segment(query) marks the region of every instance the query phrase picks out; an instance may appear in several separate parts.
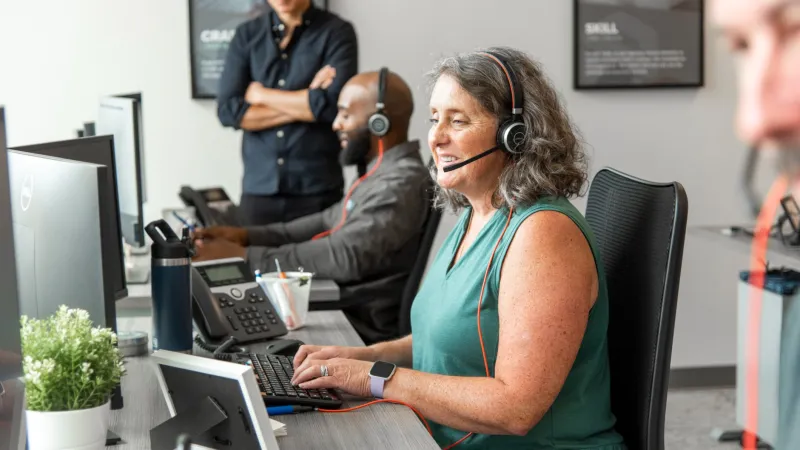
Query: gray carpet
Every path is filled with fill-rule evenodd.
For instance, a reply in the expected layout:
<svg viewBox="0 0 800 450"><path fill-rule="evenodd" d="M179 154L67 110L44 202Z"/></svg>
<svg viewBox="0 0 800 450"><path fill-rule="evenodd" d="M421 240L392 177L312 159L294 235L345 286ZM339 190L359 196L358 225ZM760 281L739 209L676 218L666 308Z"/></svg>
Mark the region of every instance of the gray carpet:
<svg viewBox="0 0 800 450"><path fill-rule="evenodd" d="M736 429L735 414L735 395L733 389L707 389L699 390L685 389L669 391L667 404L665 442L666 450L731 450L741 448L737 443L720 443L711 438L712 429L719 428L726 430L731 429Z"/></svg>

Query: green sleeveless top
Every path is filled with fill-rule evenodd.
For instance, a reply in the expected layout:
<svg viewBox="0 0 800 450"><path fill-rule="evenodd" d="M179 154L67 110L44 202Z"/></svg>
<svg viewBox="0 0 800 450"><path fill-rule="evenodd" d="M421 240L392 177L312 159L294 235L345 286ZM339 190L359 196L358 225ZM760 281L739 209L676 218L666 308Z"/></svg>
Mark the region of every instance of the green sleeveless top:
<svg viewBox="0 0 800 450"><path fill-rule="evenodd" d="M481 449L564 449L625 450L623 439L614 429L615 419L610 407L610 380L606 334L609 318L606 282L600 256L587 222L566 198L542 198L530 207L516 210L502 239L492 263L482 304L481 325L489 366L493 368L496 360L499 333L498 300L501 266L514 234L525 219L536 212L546 210L557 211L566 215L580 228L591 247L598 270L599 286L597 299L589 315L586 331L574 364L557 398L538 424L526 436L474 435L457 446L456 450ZM485 376L477 329L477 304L484 275L492 250L506 223L508 209L499 209L479 233L476 239L452 268L448 269L464 235L471 211L466 210L441 247L413 304L411 315L413 342L413 369L425 372L455 376ZM467 433L431 422L434 439L443 447L462 438ZM509 407L522 408L526 405L518 404Z"/></svg>

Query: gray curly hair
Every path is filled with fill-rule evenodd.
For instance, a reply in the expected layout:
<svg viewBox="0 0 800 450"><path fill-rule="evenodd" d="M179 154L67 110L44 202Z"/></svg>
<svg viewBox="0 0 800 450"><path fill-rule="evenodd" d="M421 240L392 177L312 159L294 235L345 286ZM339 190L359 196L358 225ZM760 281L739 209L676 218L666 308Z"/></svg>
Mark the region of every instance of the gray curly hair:
<svg viewBox="0 0 800 450"><path fill-rule="evenodd" d="M460 54L440 60L428 75L430 91L441 76L446 75L453 77L486 111L497 117L498 124L509 116L511 105L511 95L507 80L499 66L482 52L491 52L499 55L515 74L522 88L524 97L524 111L522 115L527 131L520 153L510 157L501 175L493 200L495 208L528 206L543 196L558 196L570 198L581 194L587 179L587 160L579 133L573 125L556 92L539 64L519 50L506 47L494 47L489 49ZM465 196L453 190L443 188L436 183L434 202L437 207L457 212L469 204ZM436 167L431 167L431 174L436 180Z"/></svg>

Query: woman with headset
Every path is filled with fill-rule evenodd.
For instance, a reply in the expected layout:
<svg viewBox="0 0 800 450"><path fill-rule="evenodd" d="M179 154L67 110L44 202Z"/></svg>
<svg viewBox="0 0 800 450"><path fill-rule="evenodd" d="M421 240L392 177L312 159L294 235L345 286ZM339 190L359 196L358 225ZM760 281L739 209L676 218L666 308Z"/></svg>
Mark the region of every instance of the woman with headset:
<svg viewBox="0 0 800 450"><path fill-rule="evenodd" d="M409 405L429 422L434 439L443 447L465 449L504 448L622 450L627 448L614 428L615 418L611 411L607 340L608 298L601 260L588 223L567 199L580 194L587 178L585 157L578 134L540 66L523 53L506 47L448 57L438 63L432 73L429 143L434 159L438 206L462 212L462 216L441 247L414 302L411 316L412 336L363 348L304 346L297 352L295 383L304 388L337 388L350 393Z"/></svg>

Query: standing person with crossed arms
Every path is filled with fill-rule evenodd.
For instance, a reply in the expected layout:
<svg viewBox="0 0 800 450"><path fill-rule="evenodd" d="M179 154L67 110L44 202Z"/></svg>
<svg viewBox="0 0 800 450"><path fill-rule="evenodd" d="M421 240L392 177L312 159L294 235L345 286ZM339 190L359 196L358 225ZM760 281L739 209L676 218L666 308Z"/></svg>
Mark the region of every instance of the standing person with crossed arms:
<svg viewBox="0 0 800 450"><path fill-rule="evenodd" d="M413 110L413 98L409 87L399 76L385 69L356 75L343 88L338 103L339 112L332 126L340 140L339 160L344 165L364 165L367 173L351 185L344 199L322 212L289 222L246 228L216 227L197 232L199 260L232 257L245 257L252 268L267 272L274 271L276 258L284 271L300 267L320 278L332 279L340 285L342 310L364 341L370 343L397 337L401 294L416 257L424 224L429 212L429 193L432 183L420 156L419 141L408 141L408 130Z"/></svg>
<svg viewBox="0 0 800 450"><path fill-rule="evenodd" d="M219 85L218 118L224 126L243 130L242 151L244 174L242 182L242 196L238 211L242 225L259 225L288 221L323 210L341 199L344 182L341 168L334 151L338 146L336 135L329 127L336 115L336 102L343 84L358 71L357 37L352 25L334 14L314 6L311 0L268 0L269 7L263 15L248 21L238 27L229 48Z"/></svg>

